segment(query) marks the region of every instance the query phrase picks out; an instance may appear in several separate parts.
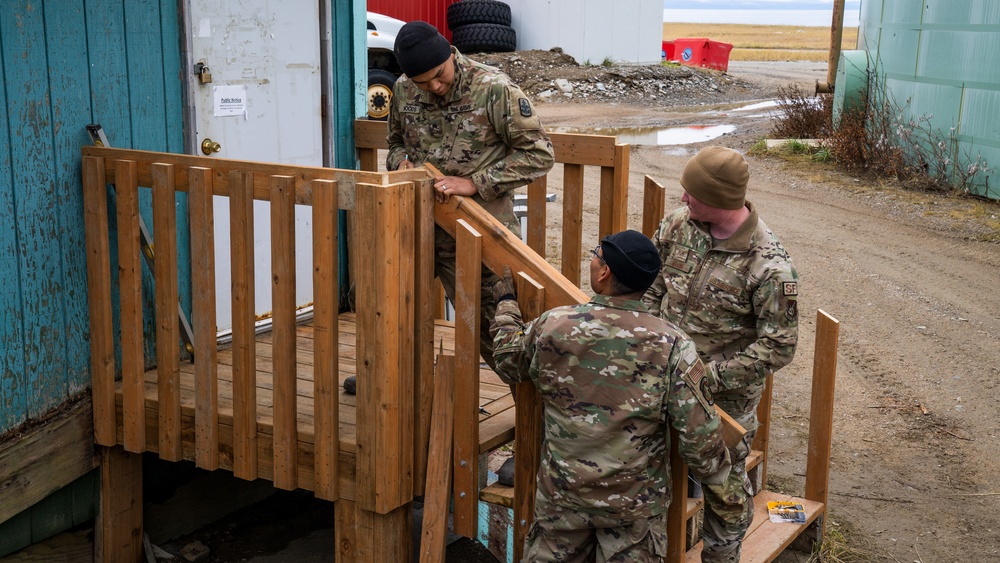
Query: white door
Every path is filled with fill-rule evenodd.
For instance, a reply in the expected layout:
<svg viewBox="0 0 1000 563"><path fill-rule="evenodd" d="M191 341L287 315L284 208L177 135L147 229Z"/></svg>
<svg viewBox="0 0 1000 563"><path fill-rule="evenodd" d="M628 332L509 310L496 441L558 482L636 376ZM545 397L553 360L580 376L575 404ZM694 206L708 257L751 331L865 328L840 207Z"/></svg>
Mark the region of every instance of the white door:
<svg viewBox="0 0 1000 563"><path fill-rule="evenodd" d="M200 149L203 142L218 143L217 157L322 167L321 78L319 9L316 0L190 0L191 70L201 63L211 77L211 83L203 83L197 76L191 83L190 98L195 104L196 143ZM229 212L227 199L216 198L215 221L217 320L219 330L224 331L232 327ZM257 316L269 317L272 309L270 274L270 218L268 202L255 202L255 277ZM309 208L296 207L296 299L300 306L312 302L311 215Z"/></svg>

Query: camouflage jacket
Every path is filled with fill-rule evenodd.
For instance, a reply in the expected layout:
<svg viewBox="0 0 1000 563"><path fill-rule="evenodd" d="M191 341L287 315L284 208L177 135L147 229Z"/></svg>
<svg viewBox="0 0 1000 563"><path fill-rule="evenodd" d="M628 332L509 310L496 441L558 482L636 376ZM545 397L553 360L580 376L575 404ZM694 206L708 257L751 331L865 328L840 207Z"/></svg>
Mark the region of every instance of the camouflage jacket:
<svg viewBox="0 0 1000 563"><path fill-rule="evenodd" d="M797 342L797 310L798 276L788 255L778 239L760 219L752 203L746 202L751 214L733 236L716 244L706 225L691 219L687 207L680 208L664 218L653 238L663 263L661 273L643 297L643 302L692 338L715 383L710 391L723 399L748 394L759 395L764 377L785 365L793 358Z"/></svg>
<svg viewBox="0 0 1000 563"><path fill-rule="evenodd" d="M544 450L538 477L539 493L552 503L588 513L623 519L647 518L664 512L670 501L670 425L679 431L679 451L694 473L711 483L725 479L730 469L730 457L719 432L720 420L699 389L705 370L690 340L668 323L652 315L639 301L596 295L589 303L552 309L525 326L515 300L501 301L490 329L495 338L497 373L507 382L534 381L544 404Z"/></svg>
<svg viewBox="0 0 1000 563"><path fill-rule="evenodd" d="M554 165L554 152L551 142L527 96L502 71L471 60L452 48L455 58L455 81L445 98L419 89L405 74L395 83L388 121L388 152L386 168L394 171L406 157L417 166L428 161L445 174L472 179L479 193L473 199L501 221L509 220L512 213L512 191L547 173Z"/></svg>

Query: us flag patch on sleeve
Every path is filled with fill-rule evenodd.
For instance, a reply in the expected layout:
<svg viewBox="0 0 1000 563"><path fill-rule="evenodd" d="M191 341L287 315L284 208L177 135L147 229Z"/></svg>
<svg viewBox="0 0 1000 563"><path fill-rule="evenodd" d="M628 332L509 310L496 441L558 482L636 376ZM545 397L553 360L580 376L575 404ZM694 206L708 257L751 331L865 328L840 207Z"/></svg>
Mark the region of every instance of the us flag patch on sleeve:
<svg viewBox="0 0 1000 563"><path fill-rule="evenodd" d="M797 296L798 292L797 289L798 285L797 282L783 282L782 285L783 296Z"/></svg>

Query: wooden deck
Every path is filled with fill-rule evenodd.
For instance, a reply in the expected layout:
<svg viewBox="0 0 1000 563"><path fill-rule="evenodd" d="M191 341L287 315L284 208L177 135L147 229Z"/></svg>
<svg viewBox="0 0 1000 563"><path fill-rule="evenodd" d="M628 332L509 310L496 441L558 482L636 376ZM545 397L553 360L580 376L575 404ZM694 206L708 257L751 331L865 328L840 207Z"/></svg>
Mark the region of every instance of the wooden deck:
<svg viewBox="0 0 1000 563"><path fill-rule="evenodd" d="M314 490L314 444L315 440L313 382L314 363L313 328L311 324L301 324L296 327L296 387L299 489ZM356 397L345 392L342 385L346 378L355 375L356 347L356 316L350 312L339 316L340 344L339 402L340 430L340 482L342 498L354 500L355 453L357 448ZM480 370L479 452L486 452L512 440L514 436L515 413L510 388L484 363ZM273 481L273 374L272 333L259 334L256 340L256 369L258 477ZM224 347L217 353L220 457L220 468L232 471L233 467L233 355L231 349ZM180 363L182 435L182 452L184 460L195 461L194 425L195 401L194 364L189 361ZM153 369L145 373L146 450L156 452L158 447L157 371ZM454 355L454 323L437 319L434 329L434 350ZM119 380L115 388L117 420L122 421L122 386ZM118 439L123 441L123 429L118 425Z"/></svg>

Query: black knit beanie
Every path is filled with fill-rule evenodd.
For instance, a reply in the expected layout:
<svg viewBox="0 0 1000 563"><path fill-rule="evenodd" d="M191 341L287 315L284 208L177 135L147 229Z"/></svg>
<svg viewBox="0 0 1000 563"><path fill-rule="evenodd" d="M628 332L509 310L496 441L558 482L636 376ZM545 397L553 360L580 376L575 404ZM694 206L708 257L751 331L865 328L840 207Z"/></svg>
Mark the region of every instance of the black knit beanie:
<svg viewBox="0 0 1000 563"><path fill-rule="evenodd" d="M626 230L606 237L601 241L602 257L617 280L634 291L645 291L653 282L660 271L661 261L659 254L651 240L640 232L633 230Z"/></svg>
<svg viewBox="0 0 1000 563"><path fill-rule="evenodd" d="M419 76L440 65L446 61L451 54L451 48L448 41L436 28L424 21L413 21L402 26L396 37L394 44L394 53L401 70L409 77Z"/></svg>

